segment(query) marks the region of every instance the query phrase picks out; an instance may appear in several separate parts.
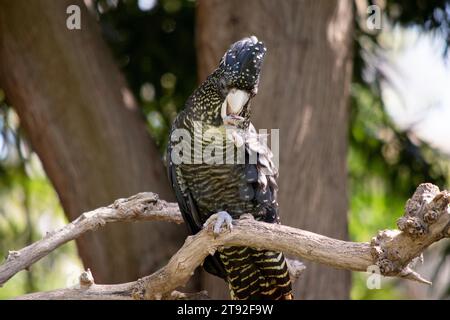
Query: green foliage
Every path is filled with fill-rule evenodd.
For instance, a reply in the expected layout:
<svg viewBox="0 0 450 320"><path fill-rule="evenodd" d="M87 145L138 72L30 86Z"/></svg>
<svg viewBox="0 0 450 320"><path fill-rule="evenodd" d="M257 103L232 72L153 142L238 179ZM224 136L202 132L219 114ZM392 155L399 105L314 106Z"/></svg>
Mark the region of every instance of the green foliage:
<svg viewBox="0 0 450 320"><path fill-rule="evenodd" d="M165 151L170 125L176 114L183 106L186 100L196 87L196 64L194 30L194 16L195 2L186 0L165 0L157 1L155 7L148 11L142 11L135 0L129 1L119 1L115 7L108 6L109 1L97 1L97 8L104 8L98 12L104 37L110 46L135 95L139 100L143 112L146 117L150 132L160 148L161 153Z"/></svg>
<svg viewBox="0 0 450 320"><path fill-rule="evenodd" d="M0 112L0 152L1 156L0 167L0 256L6 257L9 250L17 250L43 237L47 231L51 231L67 223L56 194L51 184L46 177L36 154L30 151L20 133L17 116L11 108L1 101ZM66 287L69 283L74 283L81 269L81 265L77 256L74 243L69 243L32 266L29 271L22 271L5 284L0 290L0 299L11 298L28 292L49 290L59 287ZM53 276L48 276L51 269Z"/></svg>
<svg viewBox="0 0 450 320"><path fill-rule="evenodd" d="M448 8L450 2L447 0L387 0L386 13L390 20L400 23L403 25L419 25L424 27L425 29L448 28L450 19L450 15L446 11Z"/></svg>
<svg viewBox="0 0 450 320"><path fill-rule="evenodd" d="M8 190L1 188L0 203L0 254L3 258L8 255L8 250L17 250L43 237L47 231L53 230L67 223L52 186L44 176L26 178L19 172L11 170L10 183ZM75 284L76 278L79 274L81 269L81 264L76 254L75 243L72 242L63 246L32 266L29 271L23 271L16 275L0 289L0 299L5 299L31 292L48 290ZM36 158L36 166L38 161Z"/></svg>
<svg viewBox="0 0 450 320"><path fill-rule="evenodd" d="M411 196L417 185L423 182L432 182L442 187L446 185L448 174L448 161L441 159L441 155L425 146L420 147L413 144L406 135L398 132L384 113L382 103L372 90L362 84L354 84L352 90L352 98L350 138L351 143L348 158L348 165L350 176L350 213L349 226L350 238L354 241L369 241L375 235L378 230L396 228L396 220L402 214L406 200ZM396 281L384 279L381 290L368 290L366 284L367 274L353 274L353 280L352 299L378 299L407 298L399 287L395 285ZM447 166L439 165L442 160Z"/></svg>
<svg viewBox="0 0 450 320"><path fill-rule="evenodd" d="M357 300L377 300L400 299L406 299L407 297L403 291L398 288L399 280L384 278L381 279L380 289L373 289L371 290L367 289L366 281L367 281L368 274L364 273L352 273L352 281L351 298Z"/></svg>
<svg viewBox="0 0 450 320"><path fill-rule="evenodd" d="M367 241L374 236L377 230L396 227L396 220L403 212L405 202L412 194L419 183L432 182L441 188L448 186L450 175L449 158L426 145L418 143L406 132L399 132L387 116L379 93L377 78L373 83L366 83L362 76L365 65L361 53L361 44L370 41L375 45L377 40L376 35L365 34L357 25L355 47L354 79L352 89L351 112L350 143L348 162L350 177L350 217L349 229L351 239L357 241ZM425 30L439 28L447 36L450 17L445 8L449 6L449 1L414 1L392 0L387 2L385 14L390 21L404 25L420 24ZM366 284L367 274L353 274L352 299L366 299L407 298L395 281L382 280L387 283L379 290L368 290Z"/></svg>

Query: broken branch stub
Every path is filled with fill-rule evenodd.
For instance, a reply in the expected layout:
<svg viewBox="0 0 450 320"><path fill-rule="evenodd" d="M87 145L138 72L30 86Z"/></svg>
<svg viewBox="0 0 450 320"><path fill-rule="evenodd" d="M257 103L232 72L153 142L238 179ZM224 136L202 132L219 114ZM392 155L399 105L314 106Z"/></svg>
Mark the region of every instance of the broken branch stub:
<svg viewBox="0 0 450 320"><path fill-rule="evenodd" d="M372 249L372 255L376 265L380 268L380 272L384 275L389 276L399 276L424 283L431 284L430 282L424 279L411 268L417 259L421 257L423 250L431 244L449 236L448 230L450 226L448 222L450 213L449 205L450 195L448 191L440 191L438 187L429 183L419 185L412 197L406 203L404 216L398 219L397 224L399 230L385 230L381 231L373 238L371 243Z"/></svg>

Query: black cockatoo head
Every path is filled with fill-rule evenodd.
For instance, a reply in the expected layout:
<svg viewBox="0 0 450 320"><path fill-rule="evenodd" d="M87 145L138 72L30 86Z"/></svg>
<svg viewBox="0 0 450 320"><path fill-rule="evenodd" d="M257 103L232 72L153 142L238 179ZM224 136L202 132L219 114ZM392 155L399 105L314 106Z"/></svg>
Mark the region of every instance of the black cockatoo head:
<svg viewBox="0 0 450 320"><path fill-rule="evenodd" d="M224 125L238 125L249 121L250 112L249 107L249 100L257 93L260 74L262 65L266 51L265 45L254 36L251 36L236 42L229 48L221 60L217 73L219 77L217 84L222 98L220 112Z"/></svg>
<svg viewBox="0 0 450 320"><path fill-rule="evenodd" d="M257 89L261 69L266 50L265 45L254 36L245 38L232 44L220 61L219 69L223 70L223 75L227 86L233 88L255 94Z"/></svg>
<svg viewBox="0 0 450 320"><path fill-rule="evenodd" d="M220 89L224 100L221 106L221 116L224 124L238 126L249 122L250 113L249 106L249 101L258 91L259 78L263 61L267 50L263 43L253 36L238 41L232 44L220 61L219 69L221 72L219 83Z"/></svg>

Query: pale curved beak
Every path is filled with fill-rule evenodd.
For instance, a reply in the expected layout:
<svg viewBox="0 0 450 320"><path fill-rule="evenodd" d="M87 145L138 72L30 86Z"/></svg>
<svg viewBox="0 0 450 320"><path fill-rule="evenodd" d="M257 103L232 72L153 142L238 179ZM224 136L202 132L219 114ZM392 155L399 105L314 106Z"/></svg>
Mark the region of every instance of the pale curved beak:
<svg viewBox="0 0 450 320"><path fill-rule="evenodd" d="M224 120L228 116L238 116L239 114L247 103L251 95L246 91L233 88L229 92L226 97L222 105L221 115Z"/></svg>

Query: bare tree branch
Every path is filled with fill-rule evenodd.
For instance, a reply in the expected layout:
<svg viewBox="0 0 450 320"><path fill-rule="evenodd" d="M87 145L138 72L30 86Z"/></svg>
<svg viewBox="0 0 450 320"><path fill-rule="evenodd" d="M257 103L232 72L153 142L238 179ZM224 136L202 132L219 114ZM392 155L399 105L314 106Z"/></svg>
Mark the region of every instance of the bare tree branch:
<svg viewBox="0 0 450 320"><path fill-rule="evenodd" d="M358 243L338 240L306 231L286 226L254 221L248 214L233 222L233 229L224 231L216 238L212 232L211 227L216 216L212 216L207 222L204 229L197 234L187 238L183 246L170 260L167 265L156 272L135 282L117 285L96 285L87 281L88 285L83 288L59 290L33 295L39 298L61 298L70 296L85 297L93 296L97 298L104 296L131 297L137 299L168 299L176 288L185 284L207 255L212 254L221 246L246 246L281 251L286 254L335 267L356 271L366 271L369 266L377 265L383 275L401 277L425 283L430 283L412 270L411 264L429 245L449 236L450 216L449 202L450 194L446 191L440 192L438 188L431 184L422 184L417 189L413 196L406 204L405 214L398 222L399 230L383 230L369 243ZM128 199L116 201L114 205L87 213L80 223L74 223L72 228L83 228L90 231L96 226L111 221L127 221L160 219L170 221L181 222L181 218L176 210L168 212L166 220L165 208L175 206L161 202L152 194L140 194ZM7 270L6 265L15 259L23 259L21 265L29 265L46 254L40 254L38 258L28 259L26 255L35 250L25 250L40 243L38 242L21 250L17 257L8 259L6 263L0 267L0 276ZM40 252L49 252L62 243L53 241L39 244ZM88 228L82 222L87 219L91 221ZM71 235L81 235L81 231L71 231ZM52 237L64 231L65 227L50 236ZM46 244L52 248L44 250ZM10 270L8 274L15 274L14 270ZM154 208L159 205L167 206Z"/></svg>
<svg viewBox="0 0 450 320"><path fill-rule="evenodd" d="M87 231L91 231L107 223L116 222L146 221L155 220L161 220L178 223L184 223L177 204L159 200L157 194L147 192L137 194L127 199L118 199L112 205L84 213L70 223L58 230L49 233L42 239L18 251L10 251L5 263L0 266L0 287L9 279L18 272L29 267L34 263L47 255L60 246L71 240L75 239Z"/></svg>
<svg viewBox="0 0 450 320"><path fill-rule="evenodd" d="M132 293L137 284L137 281L122 284L110 285L96 285L89 269L80 275L79 284L70 288L55 290L47 292L38 292L24 295L15 299L20 300L100 300L132 300L133 298ZM174 300L201 300L210 299L205 291L194 293L183 293L178 291L174 291L166 298Z"/></svg>

